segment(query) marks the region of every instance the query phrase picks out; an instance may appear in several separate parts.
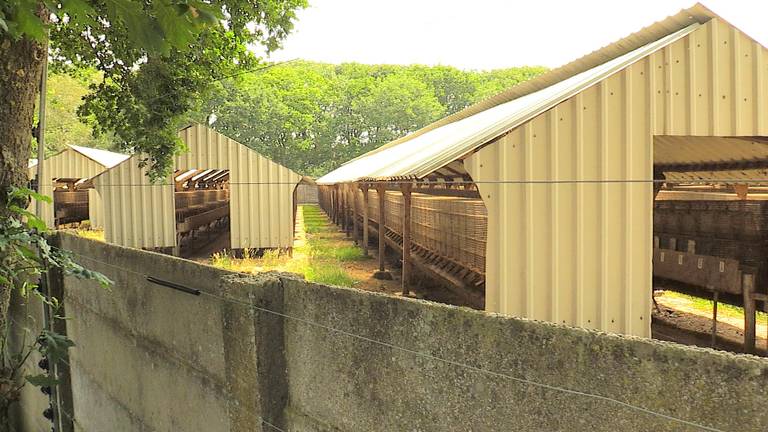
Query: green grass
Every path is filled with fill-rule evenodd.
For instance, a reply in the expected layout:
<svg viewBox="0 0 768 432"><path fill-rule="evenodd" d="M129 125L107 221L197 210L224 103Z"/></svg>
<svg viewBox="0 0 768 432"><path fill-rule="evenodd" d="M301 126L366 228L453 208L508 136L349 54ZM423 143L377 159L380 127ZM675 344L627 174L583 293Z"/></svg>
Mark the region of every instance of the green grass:
<svg viewBox="0 0 768 432"><path fill-rule="evenodd" d="M226 251L213 254L211 261L212 265L228 270L242 272L253 272L273 270L285 271L304 275L306 279L313 282L348 287L354 287L359 281L350 276L344 268L343 263L368 259L360 248L350 245L348 241L341 238L339 232L317 206L305 205L300 207L303 213L304 230L306 234L306 242L295 245L292 258L278 250L266 250L260 258L249 250L243 250L243 258L235 258Z"/></svg>
<svg viewBox="0 0 768 432"><path fill-rule="evenodd" d="M85 238L105 242L104 230L81 229L77 228L75 232L77 236Z"/></svg>
<svg viewBox="0 0 768 432"><path fill-rule="evenodd" d="M687 294L671 291L664 291L663 297L676 298L686 300L691 303L694 308L700 311L710 313L711 315L713 308L713 301L710 299L688 295ZM718 302L718 316L728 317L742 319L744 318L744 311L743 307L736 306L726 303ZM757 311L757 322L764 322L768 323L768 313Z"/></svg>
<svg viewBox="0 0 768 432"><path fill-rule="evenodd" d="M358 247L352 246L346 246L333 249L333 254L336 259L343 262L352 261L360 261L370 259L370 256L364 255L362 249Z"/></svg>
<svg viewBox="0 0 768 432"><path fill-rule="evenodd" d="M313 262L305 269L304 274L306 279L313 282L346 287L352 287L358 282L350 277L342 268L333 265L329 262Z"/></svg>

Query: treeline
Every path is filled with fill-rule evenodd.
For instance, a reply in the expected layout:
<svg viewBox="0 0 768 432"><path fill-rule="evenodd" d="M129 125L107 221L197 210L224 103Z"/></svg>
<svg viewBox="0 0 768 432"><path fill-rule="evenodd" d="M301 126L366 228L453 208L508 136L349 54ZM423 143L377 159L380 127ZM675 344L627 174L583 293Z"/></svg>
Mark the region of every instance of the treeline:
<svg viewBox="0 0 768 432"><path fill-rule="evenodd" d="M303 174L318 176L367 151L412 132L436 120L545 71L544 67L522 67L488 71L462 71L452 67L346 64L337 65L302 62L293 62L219 84L193 119L204 123L212 112L215 117L213 127L226 135Z"/></svg>
<svg viewBox="0 0 768 432"><path fill-rule="evenodd" d="M445 66L366 65L353 63L337 65L305 62L292 62L216 83L213 90L204 97L199 108L189 115L189 120L207 123L211 113L216 118L213 127L226 135L303 174L318 176L365 152L405 135L458 110L544 72L544 67L523 67L486 71L464 71ZM114 149L114 136L93 137L87 119L78 119L76 110L89 85L99 81L99 76L93 71L79 71L76 75L51 74L48 83L46 148L50 154L71 144Z"/></svg>

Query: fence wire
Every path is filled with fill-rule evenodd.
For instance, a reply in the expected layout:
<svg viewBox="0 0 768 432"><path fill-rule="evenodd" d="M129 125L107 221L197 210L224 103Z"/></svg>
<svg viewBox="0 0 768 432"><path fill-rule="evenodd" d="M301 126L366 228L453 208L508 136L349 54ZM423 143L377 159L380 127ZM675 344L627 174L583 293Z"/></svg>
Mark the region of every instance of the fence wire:
<svg viewBox="0 0 768 432"><path fill-rule="evenodd" d="M686 185L693 184L731 183L744 184L759 184L764 185L768 184L768 178L708 178L677 180L673 179L541 179L519 180L479 180L475 181L459 180L423 180L413 179L379 180L369 180L363 179L352 181L329 184L317 184L318 187L331 187L337 185L353 184L357 183L371 185L396 185L441 186L449 185L464 186L483 184L645 184L661 184L665 183ZM100 184L97 188L116 187L151 187L174 186L175 183L160 182L162 183L108 183ZM276 181L254 182L235 182L225 181L220 184L235 185L252 185L263 186L296 185L300 182L284 182Z"/></svg>
<svg viewBox="0 0 768 432"><path fill-rule="evenodd" d="M326 330L331 333L342 335L399 351L412 355L449 365L463 368L470 371L543 389L613 404L675 423L692 427L705 431L716 432L726 432L720 429L708 426L639 406L610 397L557 386L519 377L474 366L458 361L447 359L357 334L303 318L275 311L236 299L201 291L201 296L227 302L295 321L303 324ZM113 268L121 272L128 272L146 279L148 275L84 255L70 251L68 252L93 262Z"/></svg>

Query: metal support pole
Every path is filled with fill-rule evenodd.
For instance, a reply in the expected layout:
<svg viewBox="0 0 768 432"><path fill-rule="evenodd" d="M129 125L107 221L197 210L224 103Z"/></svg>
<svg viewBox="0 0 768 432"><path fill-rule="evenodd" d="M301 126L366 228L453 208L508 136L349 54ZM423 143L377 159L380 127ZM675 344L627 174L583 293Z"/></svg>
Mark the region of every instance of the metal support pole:
<svg viewBox="0 0 768 432"><path fill-rule="evenodd" d="M407 183L405 184L401 184L401 191L403 195L403 201L402 230L403 234L402 255L402 295L409 295L409 284L411 272L411 258L410 254L411 250L411 201L412 183Z"/></svg>
<svg viewBox="0 0 768 432"><path fill-rule="evenodd" d="M43 167L45 156L45 139L46 117L46 104L47 82L48 59L47 52L47 42L46 44L46 53L43 60L41 81L40 84L39 110L39 116L37 130L37 167L37 192L42 195L43 193L44 176ZM38 217L43 218L43 202L36 199L36 212Z"/></svg>

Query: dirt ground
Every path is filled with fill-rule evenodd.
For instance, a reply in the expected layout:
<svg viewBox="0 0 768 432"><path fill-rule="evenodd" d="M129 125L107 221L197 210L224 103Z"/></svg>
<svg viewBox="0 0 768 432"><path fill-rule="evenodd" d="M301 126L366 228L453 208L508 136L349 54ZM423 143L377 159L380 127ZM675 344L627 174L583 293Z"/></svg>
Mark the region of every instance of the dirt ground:
<svg viewBox="0 0 768 432"><path fill-rule="evenodd" d="M360 289L369 291L382 292L391 294L400 295L402 291L401 284L401 273L399 268L395 268L388 258L385 258L385 269L392 275L392 280L381 280L373 278L373 274L379 269L378 262L378 250L374 247L369 247L368 251L370 259L340 262L340 265L349 276L356 281L354 287ZM329 230L311 234L318 236L318 238L327 243L332 247L343 247L355 244L354 240L350 237L347 237L345 233L326 219ZM297 241L301 236L307 234L302 231L297 236ZM298 220L296 224L301 224Z"/></svg>
<svg viewBox="0 0 768 432"><path fill-rule="evenodd" d="M657 291L655 295L660 310L653 309L653 326L652 330L654 338L692 345L711 347L712 311L705 311L688 299L664 295L664 291ZM719 313L717 328L717 340L714 348L737 352L742 352L744 329L744 319ZM768 355L767 339L768 327L764 321L758 323L756 327L757 338L756 345L759 354Z"/></svg>

